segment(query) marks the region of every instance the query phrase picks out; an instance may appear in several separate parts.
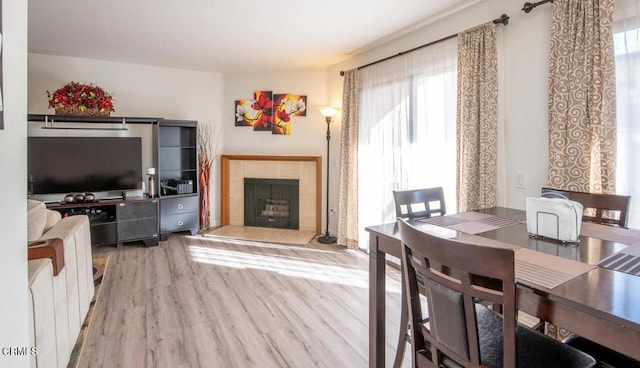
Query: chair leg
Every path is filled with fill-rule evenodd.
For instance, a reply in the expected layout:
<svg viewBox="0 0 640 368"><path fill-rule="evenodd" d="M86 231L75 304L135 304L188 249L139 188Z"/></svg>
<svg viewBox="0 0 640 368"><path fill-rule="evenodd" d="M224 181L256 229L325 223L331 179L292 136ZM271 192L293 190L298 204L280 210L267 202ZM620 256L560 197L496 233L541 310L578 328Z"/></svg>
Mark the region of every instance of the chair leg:
<svg viewBox="0 0 640 368"><path fill-rule="evenodd" d="M397 368L401 367L403 360L408 337L410 339L408 335L408 308L404 288L404 284L402 283L403 287L401 289L401 311L398 340L396 354L394 360L393 368ZM404 273L401 278L404 279Z"/></svg>

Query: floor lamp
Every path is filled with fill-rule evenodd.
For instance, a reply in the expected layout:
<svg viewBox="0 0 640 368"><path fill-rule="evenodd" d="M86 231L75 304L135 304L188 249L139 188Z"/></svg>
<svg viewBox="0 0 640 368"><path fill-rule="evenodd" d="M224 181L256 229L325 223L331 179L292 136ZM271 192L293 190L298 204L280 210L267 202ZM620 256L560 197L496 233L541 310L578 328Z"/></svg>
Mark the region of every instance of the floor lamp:
<svg viewBox="0 0 640 368"><path fill-rule="evenodd" d="M334 107L323 107L319 109L324 117L325 117L327 125L326 140L327 138L327 148L326 169L327 167L326 176L326 231L325 235L317 238L318 243L328 244L336 242L336 237L329 234L329 181L330 159L329 152L330 154L330 123L332 122L332 118L338 113L338 109Z"/></svg>

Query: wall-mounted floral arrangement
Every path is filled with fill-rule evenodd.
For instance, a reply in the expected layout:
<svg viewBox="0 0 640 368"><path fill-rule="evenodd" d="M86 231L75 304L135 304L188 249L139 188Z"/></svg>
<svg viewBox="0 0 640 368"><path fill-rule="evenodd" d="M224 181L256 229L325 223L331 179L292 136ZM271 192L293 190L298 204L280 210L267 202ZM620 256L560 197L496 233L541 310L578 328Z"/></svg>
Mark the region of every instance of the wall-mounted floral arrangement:
<svg viewBox="0 0 640 368"><path fill-rule="evenodd" d="M275 94L271 91L255 91L252 100L235 100L235 126L246 126L253 127L253 131L270 131L274 134L281 135L291 135L291 118L297 116L306 116L307 95L296 95L288 93L280 94Z"/></svg>

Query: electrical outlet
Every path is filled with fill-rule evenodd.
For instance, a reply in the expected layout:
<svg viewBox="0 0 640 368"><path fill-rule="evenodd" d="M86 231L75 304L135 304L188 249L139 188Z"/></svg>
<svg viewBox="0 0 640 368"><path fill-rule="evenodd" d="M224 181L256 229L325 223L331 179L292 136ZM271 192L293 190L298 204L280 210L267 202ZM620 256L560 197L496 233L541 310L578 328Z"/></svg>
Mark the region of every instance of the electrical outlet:
<svg viewBox="0 0 640 368"><path fill-rule="evenodd" d="M527 185L527 172L523 171L516 171L516 188L526 189Z"/></svg>

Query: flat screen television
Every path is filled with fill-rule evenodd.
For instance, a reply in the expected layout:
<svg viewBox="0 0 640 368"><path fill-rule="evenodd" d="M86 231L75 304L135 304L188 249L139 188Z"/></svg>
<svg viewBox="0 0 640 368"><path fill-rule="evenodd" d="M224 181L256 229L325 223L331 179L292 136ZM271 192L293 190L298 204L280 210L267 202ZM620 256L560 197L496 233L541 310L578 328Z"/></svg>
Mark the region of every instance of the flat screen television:
<svg viewBox="0 0 640 368"><path fill-rule="evenodd" d="M142 166L141 137L28 137L28 171L29 191L33 194L121 191L142 188Z"/></svg>

